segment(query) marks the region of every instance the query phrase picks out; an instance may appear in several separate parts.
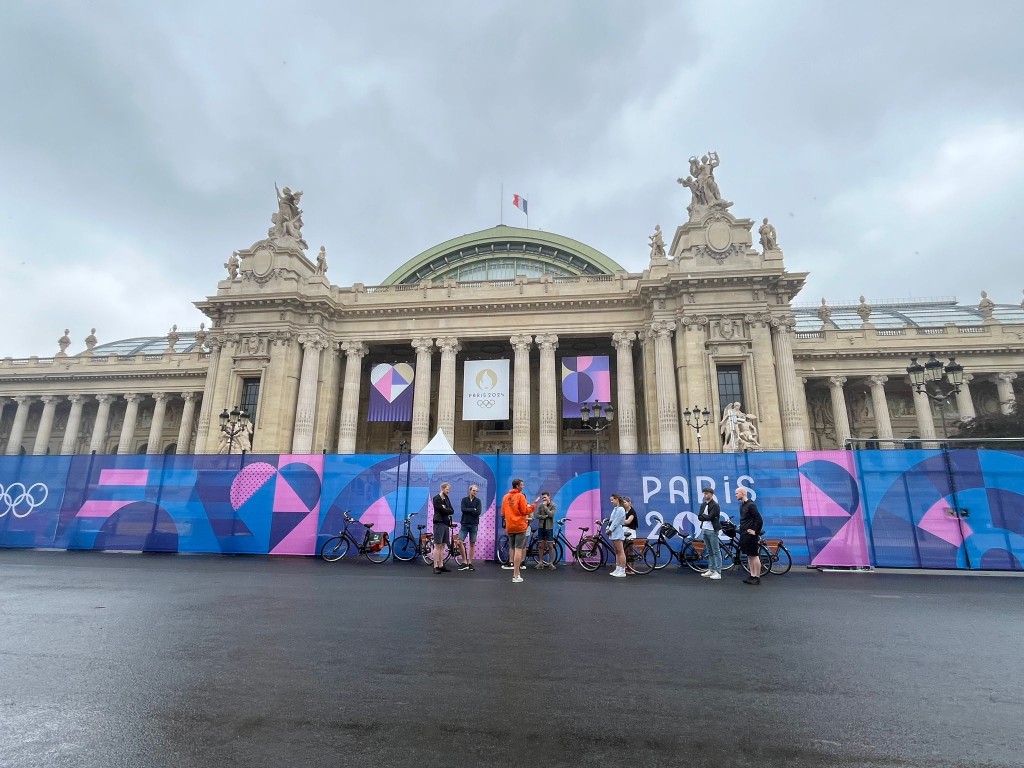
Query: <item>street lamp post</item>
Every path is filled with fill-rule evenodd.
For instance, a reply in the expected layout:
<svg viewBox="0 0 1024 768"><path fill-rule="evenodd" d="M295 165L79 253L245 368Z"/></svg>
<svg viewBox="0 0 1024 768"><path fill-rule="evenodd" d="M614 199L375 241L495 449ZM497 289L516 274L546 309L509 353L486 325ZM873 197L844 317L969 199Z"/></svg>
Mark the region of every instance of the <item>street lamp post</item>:
<svg viewBox="0 0 1024 768"><path fill-rule="evenodd" d="M584 403L580 409L582 423L583 427L595 432L595 452L599 453L599 435L610 426L614 419L615 409L611 404L603 405L598 401L591 404Z"/></svg>
<svg viewBox="0 0 1024 768"><path fill-rule="evenodd" d="M946 401L960 393L963 382L964 368L951 357L945 366L933 355L923 366L918 362L916 357L911 358L911 365L906 368L911 380L912 385L918 394L925 394L929 400L938 404L941 420L944 438L948 439L947 423L944 410ZM943 384L944 372L948 384Z"/></svg>
<svg viewBox="0 0 1024 768"><path fill-rule="evenodd" d="M695 429L697 442L698 454L701 454L701 429L711 424L709 420L711 414L709 410L705 408L701 410L700 406L694 405L692 409L688 409L684 410L683 415L687 426Z"/></svg>
<svg viewBox="0 0 1024 768"><path fill-rule="evenodd" d="M236 406L230 412L225 408L219 416L221 431L226 440L226 453L231 454L236 444L243 445L242 440L243 436L247 435L250 425L250 418L247 411ZM246 453L247 448L243 447L241 453Z"/></svg>

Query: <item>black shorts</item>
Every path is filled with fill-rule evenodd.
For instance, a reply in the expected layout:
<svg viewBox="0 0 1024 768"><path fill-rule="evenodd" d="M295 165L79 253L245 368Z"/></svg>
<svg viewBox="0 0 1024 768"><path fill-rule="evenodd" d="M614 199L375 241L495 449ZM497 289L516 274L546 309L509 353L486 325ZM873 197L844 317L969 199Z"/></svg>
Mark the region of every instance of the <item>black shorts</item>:
<svg viewBox="0 0 1024 768"><path fill-rule="evenodd" d="M739 547L741 553L749 556L758 556L760 538L756 535L744 533L740 535Z"/></svg>

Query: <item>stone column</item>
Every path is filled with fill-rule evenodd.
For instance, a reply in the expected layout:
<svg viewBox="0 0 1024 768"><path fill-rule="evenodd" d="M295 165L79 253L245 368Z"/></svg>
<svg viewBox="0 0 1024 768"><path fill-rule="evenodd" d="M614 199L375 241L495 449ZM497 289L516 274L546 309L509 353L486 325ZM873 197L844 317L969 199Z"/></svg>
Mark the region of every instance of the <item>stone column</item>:
<svg viewBox="0 0 1024 768"><path fill-rule="evenodd" d="M416 352L416 366L414 384L413 409L411 431L411 453L417 453L423 449L429 441L429 422L431 391L432 350L434 343L433 338L421 338L412 340L412 345Z"/></svg>
<svg viewBox="0 0 1024 768"><path fill-rule="evenodd" d="M867 378L870 388L878 438L881 449L892 449L897 447L893 441L893 433L890 415L884 386L889 377L882 375L875 375Z"/></svg>
<svg viewBox="0 0 1024 768"><path fill-rule="evenodd" d="M133 454L132 444L137 423L137 419L139 403L143 396L135 393L129 393L122 395L127 402L117 450L117 454Z"/></svg>
<svg viewBox="0 0 1024 768"><path fill-rule="evenodd" d="M676 385L672 351L672 335L675 328L675 320L656 320L649 325L648 333L655 341L655 374L657 390L659 449L660 453L680 453L680 440Z"/></svg>
<svg viewBox="0 0 1024 768"><path fill-rule="evenodd" d="M555 362L555 351L558 345L558 337L554 334L542 334L536 336L535 340L540 351L539 386L539 454L554 454L558 452L558 437L562 422L558 408L557 381Z"/></svg>
<svg viewBox="0 0 1024 768"><path fill-rule="evenodd" d="M303 353L295 415L292 443L292 454L307 454L311 452L312 446L321 355L323 350L327 347L327 340L318 333L300 335L299 341L303 348Z"/></svg>
<svg viewBox="0 0 1024 768"><path fill-rule="evenodd" d="M74 394L67 396L71 406L60 451L61 455L71 455L75 453L80 428L85 396L80 394Z"/></svg>
<svg viewBox="0 0 1024 768"><path fill-rule="evenodd" d="M703 451L713 451L721 450L721 435L716 423L721 419L716 415L717 408L713 399L710 381L715 374L714 366L710 365L706 346L709 324L709 317L702 315L681 315L677 329L677 337L682 335L683 365L685 372L685 397L682 402L684 409L696 406L707 408L712 414L712 427L703 429ZM684 430L689 438L689 430Z"/></svg>
<svg viewBox="0 0 1024 768"><path fill-rule="evenodd" d="M59 397L52 395L45 395L40 398L44 405L33 448L32 455L46 455L52 430L57 401Z"/></svg>
<svg viewBox="0 0 1024 768"><path fill-rule="evenodd" d="M919 432L921 439L925 439L935 438L936 434L931 401L925 392L918 393L917 389L912 384L911 388ZM922 443L920 447L925 448L934 448L938 447L937 443Z"/></svg>
<svg viewBox="0 0 1024 768"><path fill-rule="evenodd" d="M1004 415L1010 415L1013 411L1016 400L1012 383L1017 377L1017 373L1007 372L996 374L994 381L996 385L1001 413Z"/></svg>
<svg viewBox="0 0 1024 768"><path fill-rule="evenodd" d="M456 355L461 349L458 339L453 337L438 338L436 343L441 352L441 356L437 410L437 428L443 432L450 444L454 444L455 432L456 392Z"/></svg>
<svg viewBox="0 0 1024 768"><path fill-rule="evenodd" d="M184 401L179 431L177 439L176 454L188 454L193 428L196 392L184 392L180 395Z"/></svg>
<svg viewBox="0 0 1024 768"><path fill-rule="evenodd" d="M529 335L516 335L509 338L514 350L513 435L513 454L530 454L531 409L530 364L530 348L534 338Z"/></svg>
<svg viewBox="0 0 1024 768"><path fill-rule="evenodd" d="M209 361L197 428L195 448L195 453L205 453L209 434L210 422L214 406L214 394L217 380L222 344L219 339L209 336L206 342L211 351L208 359Z"/></svg>
<svg viewBox="0 0 1024 768"><path fill-rule="evenodd" d="M843 385L847 382L847 377L833 376L828 379L831 397L834 422L838 446L841 450L846 447L846 441L852 437Z"/></svg>
<svg viewBox="0 0 1024 768"><path fill-rule="evenodd" d="M103 452L109 418L110 406L116 396L108 394L103 394L95 396L98 402L98 407L93 427L90 445L90 452L101 453Z"/></svg>
<svg viewBox="0 0 1024 768"><path fill-rule="evenodd" d="M161 454L161 449L162 437L165 418L167 401L168 397L167 393L153 393L154 402L154 410L148 439L147 450L147 454Z"/></svg>
<svg viewBox="0 0 1024 768"><path fill-rule="evenodd" d="M957 411L961 420L967 420L976 418L976 413L969 384L975 377L971 374L964 374L960 390L956 395Z"/></svg>
<svg viewBox="0 0 1024 768"><path fill-rule="evenodd" d="M31 404L35 401L35 397L23 395L19 395L14 398L17 408L6 450L6 455L19 455Z"/></svg>
<svg viewBox="0 0 1024 768"><path fill-rule="evenodd" d="M637 335L632 331L621 331L613 333L612 340L616 350L617 386L618 401L615 414L618 433L620 454L635 454L637 450L637 431L635 381L633 363L632 345Z"/></svg>
<svg viewBox="0 0 1024 768"><path fill-rule="evenodd" d="M346 355L345 377L343 386L337 450L339 454L353 454L355 451L358 427L358 414L361 380L361 371L362 359L369 352L364 342L352 340L341 343L340 348Z"/></svg>
<svg viewBox="0 0 1024 768"><path fill-rule="evenodd" d="M772 319L772 343L776 366L776 372L784 448L790 451L805 451L808 446L805 439L805 429L807 418L803 388L797 379L793 355L791 338L795 325L795 319L790 316Z"/></svg>

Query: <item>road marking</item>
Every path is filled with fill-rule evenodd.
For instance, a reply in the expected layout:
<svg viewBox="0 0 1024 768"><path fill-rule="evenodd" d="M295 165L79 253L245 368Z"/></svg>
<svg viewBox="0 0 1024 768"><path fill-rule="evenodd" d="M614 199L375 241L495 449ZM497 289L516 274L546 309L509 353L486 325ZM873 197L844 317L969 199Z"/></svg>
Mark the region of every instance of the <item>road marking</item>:
<svg viewBox="0 0 1024 768"><path fill-rule="evenodd" d="M872 597L880 599L901 599L901 596L897 595L879 595L875 594L877 595L872 595Z"/></svg>

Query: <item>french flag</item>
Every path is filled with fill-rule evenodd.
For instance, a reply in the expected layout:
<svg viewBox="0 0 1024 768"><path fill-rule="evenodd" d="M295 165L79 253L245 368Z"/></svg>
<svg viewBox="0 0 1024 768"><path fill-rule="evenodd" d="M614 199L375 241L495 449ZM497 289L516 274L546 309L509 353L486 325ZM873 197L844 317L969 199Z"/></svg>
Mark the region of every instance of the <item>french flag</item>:
<svg viewBox="0 0 1024 768"><path fill-rule="evenodd" d="M517 194L513 194L513 205L521 210L524 214L528 214L528 202L526 198L521 196Z"/></svg>

